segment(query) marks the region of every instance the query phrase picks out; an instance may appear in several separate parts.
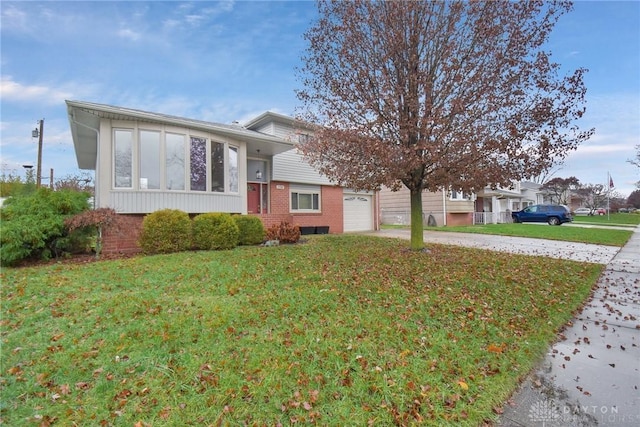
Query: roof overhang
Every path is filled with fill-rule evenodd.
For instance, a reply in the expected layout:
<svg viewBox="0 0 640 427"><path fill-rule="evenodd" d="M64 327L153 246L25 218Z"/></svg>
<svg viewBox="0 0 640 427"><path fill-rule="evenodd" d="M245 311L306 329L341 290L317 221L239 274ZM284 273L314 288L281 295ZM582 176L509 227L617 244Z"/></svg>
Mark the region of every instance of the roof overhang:
<svg viewBox="0 0 640 427"><path fill-rule="evenodd" d="M524 196L518 192L501 189L496 189L486 188L476 194L479 197L492 197L494 196L500 198L523 198Z"/></svg>
<svg viewBox="0 0 640 427"><path fill-rule="evenodd" d="M100 120L105 119L142 122L169 125L207 132L216 135L232 138L246 143L249 155L258 153L263 156L271 156L285 152L293 148L294 143L275 136L269 135L251 130L239 125L230 125L196 120L139 110L86 102L66 100L66 101L74 148L79 168L95 170L97 160Z"/></svg>

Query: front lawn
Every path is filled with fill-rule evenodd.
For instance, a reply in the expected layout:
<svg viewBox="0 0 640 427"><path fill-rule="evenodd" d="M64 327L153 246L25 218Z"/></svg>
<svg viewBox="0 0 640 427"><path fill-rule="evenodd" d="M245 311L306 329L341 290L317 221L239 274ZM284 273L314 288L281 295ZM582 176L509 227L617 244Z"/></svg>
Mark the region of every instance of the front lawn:
<svg viewBox="0 0 640 427"><path fill-rule="evenodd" d="M0 422L9 425L111 425L136 426L321 424L326 425L464 425L475 426L491 420L521 379L543 355L556 333L588 296L602 269L601 265L429 244L427 252L409 252L405 241L375 237L327 235L310 238L306 243L291 246L238 248L229 251L185 253L82 264L59 264L2 271L2 349Z"/></svg>
<svg viewBox="0 0 640 427"><path fill-rule="evenodd" d="M605 245L622 247L629 239L634 232L627 229L609 229L597 228L575 227L566 225L558 226L551 226L546 224L526 223L512 223L510 224L496 224L440 227L434 230L441 231L445 231L514 236L536 238ZM433 230L433 228L427 228L427 230Z"/></svg>
<svg viewBox="0 0 640 427"><path fill-rule="evenodd" d="M574 216L574 222L581 223L618 226L623 225L640 225L640 214L618 213L613 213L608 216L606 215L580 216Z"/></svg>

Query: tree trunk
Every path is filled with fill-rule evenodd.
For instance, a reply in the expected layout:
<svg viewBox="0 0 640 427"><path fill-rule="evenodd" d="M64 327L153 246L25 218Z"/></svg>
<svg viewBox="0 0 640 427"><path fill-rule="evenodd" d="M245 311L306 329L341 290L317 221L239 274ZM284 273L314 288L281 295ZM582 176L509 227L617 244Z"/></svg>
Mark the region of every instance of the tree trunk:
<svg viewBox="0 0 640 427"><path fill-rule="evenodd" d="M411 217L411 238L410 249L417 251L422 250L424 246L422 204L422 189L416 190L411 188L410 193Z"/></svg>

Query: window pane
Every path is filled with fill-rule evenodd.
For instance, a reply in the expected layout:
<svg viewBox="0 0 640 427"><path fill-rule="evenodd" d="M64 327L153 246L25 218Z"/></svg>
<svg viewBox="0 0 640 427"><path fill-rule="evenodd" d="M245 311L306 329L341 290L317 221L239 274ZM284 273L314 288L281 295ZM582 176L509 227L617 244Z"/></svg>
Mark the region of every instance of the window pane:
<svg viewBox="0 0 640 427"><path fill-rule="evenodd" d="M294 193L291 193L291 209L293 210L297 210L298 208L298 193Z"/></svg>
<svg viewBox="0 0 640 427"><path fill-rule="evenodd" d="M114 161L115 179L114 186L117 188L132 188L132 131L120 130L116 130L114 134Z"/></svg>
<svg viewBox="0 0 640 427"><path fill-rule="evenodd" d="M308 210L312 209L312 195L310 194L299 194L298 197L298 205L300 210L304 209Z"/></svg>
<svg viewBox="0 0 640 427"><path fill-rule="evenodd" d="M206 164L206 138L191 137L190 152L190 189L193 191L206 191L206 173L207 169Z"/></svg>
<svg viewBox="0 0 640 427"><path fill-rule="evenodd" d="M319 194L313 194L313 209L315 210L319 210Z"/></svg>
<svg viewBox="0 0 640 427"><path fill-rule="evenodd" d="M229 147L229 191L232 192L237 193L239 189L238 162L238 149L235 147Z"/></svg>
<svg viewBox="0 0 640 427"><path fill-rule="evenodd" d="M160 189L160 132L140 131L140 157L140 189Z"/></svg>
<svg viewBox="0 0 640 427"><path fill-rule="evenodd" d="M166 151L165 172L166 186L167 190L185 190L185 166L184 162L185 154L185 142L184 135L170 134L166 134Z"/></svg>
<svg viewBox="0 0 640 427"><path fill-rule="evenodd" d="M216 192L225 192L225 186L224 177L225 173L224 162L224 144L212 142L211 161L211 185L212 183L211 191Z"/></svg>

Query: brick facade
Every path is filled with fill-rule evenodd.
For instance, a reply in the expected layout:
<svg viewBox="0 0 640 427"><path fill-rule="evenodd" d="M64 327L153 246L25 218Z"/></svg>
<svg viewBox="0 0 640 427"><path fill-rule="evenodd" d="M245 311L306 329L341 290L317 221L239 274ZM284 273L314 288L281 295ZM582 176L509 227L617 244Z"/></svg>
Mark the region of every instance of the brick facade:
<svg viewBox="0 0 640 427"><path fill-rule="evenodd" d="M145 215L137 214L119 214L120 225L118 230L107 230L103 231L103 253L136 253L141 251L138 241L140 234L143 220Z"/></svg>
<svg viewBox="0 0 640 427"><path fill-rule="evenodd" d="M289 183L283 182L270 182L270 189L270 214L257 214L266 229L275 224L279 224L283 221L303 227L328 226L330 234L338 234L343 233L343 188L334 186L321 186L321 213L290 213L290 198ZM141 251L138 241L140 234L144 215L121 214L122 225L119 231L106 230L103 234L103 253L135 253Z"/></svg>
<svg viewBox="0 0 640 427"><path fill-rule="evenodd" d="M274 224L279 224L283 221L303 227L310 226L328 226L330 234L338 234L343 232L343 190L341 187L329 186L321 186L321 213L290 213L290 198L289 183L283 182L272 182L270 187L271 203L270 202L271 213L259 215L266 229Z"/></svg>

